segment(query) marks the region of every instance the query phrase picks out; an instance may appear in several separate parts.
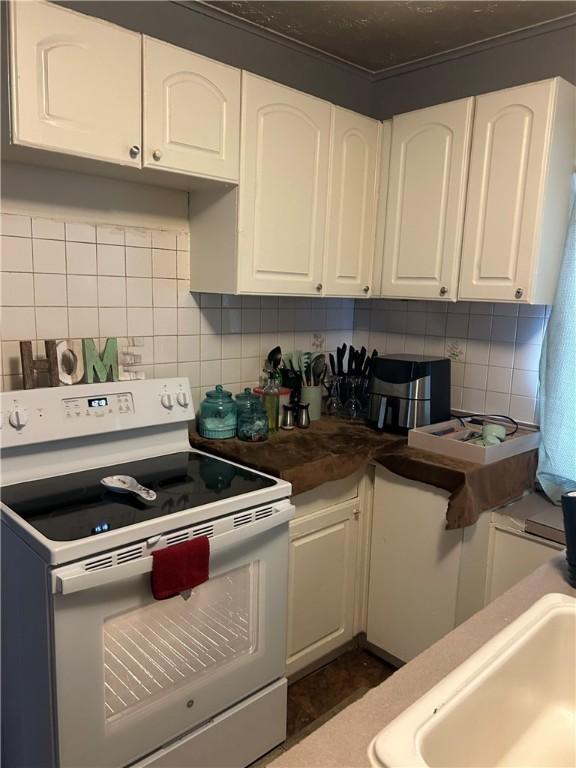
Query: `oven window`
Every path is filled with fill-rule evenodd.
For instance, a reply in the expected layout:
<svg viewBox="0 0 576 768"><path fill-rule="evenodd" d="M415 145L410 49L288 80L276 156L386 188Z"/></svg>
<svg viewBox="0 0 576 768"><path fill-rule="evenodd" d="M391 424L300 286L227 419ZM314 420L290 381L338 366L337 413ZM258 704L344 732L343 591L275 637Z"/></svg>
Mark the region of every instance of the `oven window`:
<svg viewBox="0 0 576 768"><path fill-rule="evenodd" d="M187 600L180 596L150 604L107 620L103 626L103 638L105 665L105 697L106 721L111 722L192 680L223 667L239 657L257 652L258 624L258 562L253 562L218 577L213 578L196 588Z"/></svg>

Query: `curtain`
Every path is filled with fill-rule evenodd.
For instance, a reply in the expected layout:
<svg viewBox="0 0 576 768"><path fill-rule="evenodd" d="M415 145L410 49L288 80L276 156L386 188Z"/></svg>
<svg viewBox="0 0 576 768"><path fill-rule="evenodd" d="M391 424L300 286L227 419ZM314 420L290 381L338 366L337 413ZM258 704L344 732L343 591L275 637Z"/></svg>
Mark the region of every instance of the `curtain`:
<svg viewBox="0 0 576 768"><path fill-rule="evenodd" d="M575 173L572 180L572 207L564 253L555 300L546 330L540 363L540 417L541 439L537 479L548 497L556 504L560 504L561 494L576 487L576 177Z"/></svg>

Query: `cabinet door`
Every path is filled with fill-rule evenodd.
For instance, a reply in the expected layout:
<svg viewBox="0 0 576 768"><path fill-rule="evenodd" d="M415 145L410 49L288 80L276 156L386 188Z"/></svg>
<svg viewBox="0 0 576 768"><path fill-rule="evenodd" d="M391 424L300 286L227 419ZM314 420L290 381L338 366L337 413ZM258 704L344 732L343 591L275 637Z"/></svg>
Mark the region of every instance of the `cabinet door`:
<svg viewBox="0 0 576 768"><path fill-rule="evenodd" d="M472 300L485 299L499 301L519 299L527 300L530 292L532 268L537 251L540 214L547 161L550 124L553 114L553 81L545 81L478 97L477 101L471 157L459 294L459 298ZM519 288L523 294L515 296Z"/></svg>
<svg viewBox="0 0 576 768"><path fill-rule="evenodd" d="M12 139L13 143L140 167L141 121L141 44L139 35L103 21L44 2L12 2L11 7L11 99Z"/></svg>
<svg viewBox="0 0 576 768"><path fill-rule="evenodd" d="M327 295L360 297L370 295L373 269L375 228L377 156L378 152L378 122L338 107L333 107L330 176L330 188L326 247L324 263L325 287Z"/></svg>
<svg viewBox="0 0 576 768"><path fill-rule="evenodd" d="M162 168L183 173L211 176L234 181L238 180L239 168L240 92L241 71L151 38L144 37L144 138L143 161L145 166Z"/></svg>
<svg viewBox="0 0 576 768"><path fill-rule="evenodd" d="M291 523L289 574L288 656L288 673L292 674L319 659L352 639L354 632L354 601L357 559L357 532L358 524L355 514L358 505L349 503L301 518Z"/></svg>
<svg viewBox="0 0 576 768"><path fill-rule="evenodd" d="M465 205L465 198L473 107L473 99L469 98L394 117L392 127L392 142L383 266L382 295L391 297L456 299Z"/></svg>
<svg viewBox="0 0 576 768"><path fill-rule="evenodd" d="M368 607L367 638L369 642L402 661L409 661L454 628L456 617L462 534L462 530L445 531L448 492L397 476L382 467L376 467L370 563L370 581Z"/></svg>
<svg viewBox="0 0 576 768"><path fill-rule="evenodd" d="M328 103L269 81L243 73L241 179L239 213L239 288L241 292L288 294L319 294L322 290L321 280L326 215L331 107Z"/></svg>

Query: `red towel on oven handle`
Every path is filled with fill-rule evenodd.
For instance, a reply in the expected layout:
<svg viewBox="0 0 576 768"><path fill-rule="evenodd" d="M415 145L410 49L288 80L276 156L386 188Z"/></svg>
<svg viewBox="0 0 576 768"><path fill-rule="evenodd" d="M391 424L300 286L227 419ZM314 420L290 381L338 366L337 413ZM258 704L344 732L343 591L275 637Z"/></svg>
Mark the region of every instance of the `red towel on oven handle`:
<svg viewBox="0 0 576 768"><path fill-rule="evenodd" d="M152 568L151 581L152 592L155 599L160 600L167 599L194 588L209 579L210 543L208 537L203 536L175 545L166 547L152 552L153 564Z"/></svg>

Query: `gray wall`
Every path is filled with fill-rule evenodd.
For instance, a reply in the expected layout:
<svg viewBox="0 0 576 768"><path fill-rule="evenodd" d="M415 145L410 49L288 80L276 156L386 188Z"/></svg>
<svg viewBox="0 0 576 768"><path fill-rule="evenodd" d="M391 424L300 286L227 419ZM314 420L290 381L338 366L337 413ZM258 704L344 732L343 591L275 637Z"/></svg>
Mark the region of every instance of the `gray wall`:
<svg viewBox="0 0 576 768"><path fill-rule="evenodd" d="M372 114L372 83L362 71L298 47L273 40L245 25L241 28L231 20L214 18L203 12L165 0L134 1L118 0L104 2L96 0L72 0L61 4L87 14L99 17L136 31L141 32L226 63L266 77L364 114Z"/></svg>
<svg viewBox="0 0 576 768"><path fill-rule="evenodd" d="M373 84L374 94L373 114L381 119L400 113L448 101L556 76L561 76L576 84L576 21L569 26L471 53L378 81Z"/></svg>

